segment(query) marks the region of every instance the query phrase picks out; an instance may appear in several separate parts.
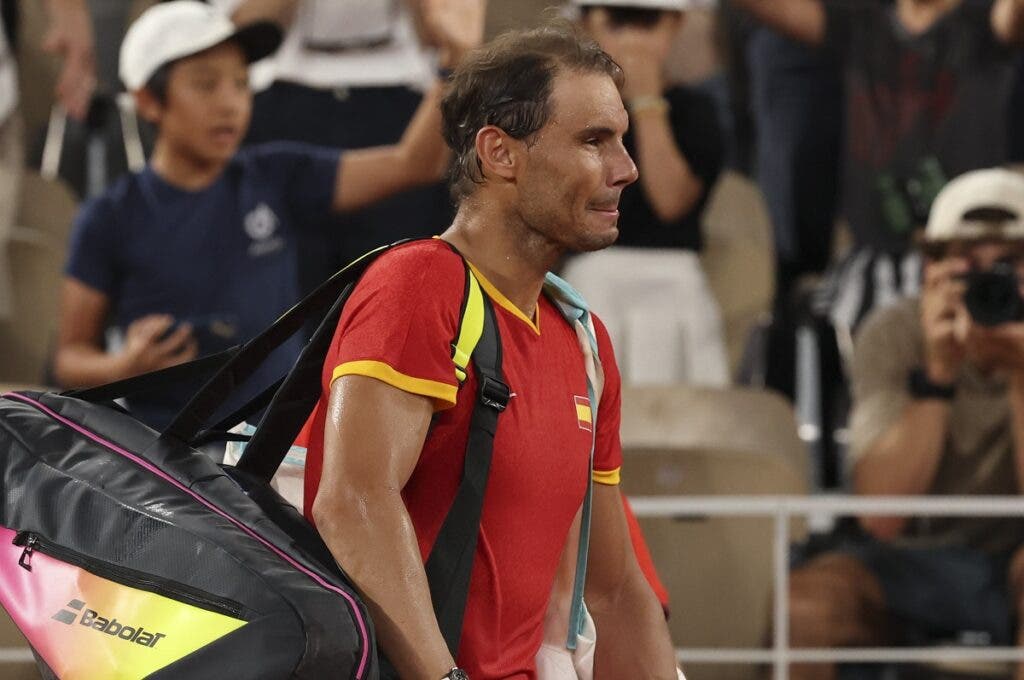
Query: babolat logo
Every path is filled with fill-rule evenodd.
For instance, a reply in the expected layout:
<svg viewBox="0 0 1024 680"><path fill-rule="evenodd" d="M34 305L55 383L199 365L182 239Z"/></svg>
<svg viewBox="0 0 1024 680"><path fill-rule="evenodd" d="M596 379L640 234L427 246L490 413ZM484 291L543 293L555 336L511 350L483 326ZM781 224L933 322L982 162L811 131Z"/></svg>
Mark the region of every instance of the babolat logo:
<svg viewBox="0 0 1024 680"><path fill-rule="evenodd" d="M71 600L65 607L50 618L67 625L73 625L77 619L79 624L125 641L152 648L167 635L160 633L153 633L140 626L136 627L123 624L115 618L107 618L99 615L96 610L88 609L83 601Z"/></svg>

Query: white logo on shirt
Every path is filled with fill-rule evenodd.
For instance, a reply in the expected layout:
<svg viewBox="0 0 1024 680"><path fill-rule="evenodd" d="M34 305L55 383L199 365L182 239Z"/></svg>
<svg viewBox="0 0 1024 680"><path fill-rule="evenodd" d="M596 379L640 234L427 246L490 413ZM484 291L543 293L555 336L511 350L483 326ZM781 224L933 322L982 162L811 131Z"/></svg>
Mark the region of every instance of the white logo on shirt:
<svg viewBox="0 0 1024 680"><path fill-rule="evenodd" d="M278 225L278 218L271 208L264 203L260 203L244 217L244 228L248 236L252 239L258 241L265 240L273 235Z"/></svg>
<svg viewBox="0 0 1024 680"><path fill-rule="evenodd" d="M248 252L251 257L258 257L275 252L284 247L284 239L274 236L279 224L279 219L272 209L265 203L260 203L246 215L243 221L244 231L253 241L249 247Z"/></svg>

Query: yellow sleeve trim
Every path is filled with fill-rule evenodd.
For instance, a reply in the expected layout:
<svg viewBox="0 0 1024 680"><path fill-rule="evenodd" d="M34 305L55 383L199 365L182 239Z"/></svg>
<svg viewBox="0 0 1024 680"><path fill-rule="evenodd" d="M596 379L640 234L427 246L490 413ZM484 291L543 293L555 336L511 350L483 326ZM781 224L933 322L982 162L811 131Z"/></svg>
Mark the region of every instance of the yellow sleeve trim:
<svg viewBox="0 0 1024 680"><path fill-rule="evenodd" d="M360 375L377 379L390 385L409 393L425 396L435 400L435 405L438 410L454 406L456 402L457 390L456 386L443 383L437 381L413 377L399 372L386 363L372 360L360 360L345 363L338 366L333 370L331 383L345 375Z"/></svg>
<svg viewBox="0 0 1024 680"><path fill-rule="evenodd" d="M614 486L620 484L620 474L621 468L617 468L609 471L594 470L592 473L593 482L605 485Z"/></svg>

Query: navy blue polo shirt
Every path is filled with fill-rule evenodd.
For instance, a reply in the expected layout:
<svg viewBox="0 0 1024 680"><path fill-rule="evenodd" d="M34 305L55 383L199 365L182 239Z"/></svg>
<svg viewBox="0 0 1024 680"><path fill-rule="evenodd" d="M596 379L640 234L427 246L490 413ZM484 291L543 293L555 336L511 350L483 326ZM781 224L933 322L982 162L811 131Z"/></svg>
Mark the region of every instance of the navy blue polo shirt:
<svg viewBox="0 0 1024 680"><path fill-rule="evenodd" d="M123 331L134 320L150 314L167 314L194 325L202 356L252 338L299 299L296 232L306 224L324 224L319 217L331 209L340 151L295 143L273 143L241 149L209 187L191 192L168 184L150 168L120 179L108 192L83 206L73 227L66 274L107 296L111 304L110 324ZM129 403L136 415L156 428L166 424L195 388L184 385L177 393L138 397ZM290 367L301 348L301 339L293 338L287 348L271 357L235 404L268 384Z"/></svg>

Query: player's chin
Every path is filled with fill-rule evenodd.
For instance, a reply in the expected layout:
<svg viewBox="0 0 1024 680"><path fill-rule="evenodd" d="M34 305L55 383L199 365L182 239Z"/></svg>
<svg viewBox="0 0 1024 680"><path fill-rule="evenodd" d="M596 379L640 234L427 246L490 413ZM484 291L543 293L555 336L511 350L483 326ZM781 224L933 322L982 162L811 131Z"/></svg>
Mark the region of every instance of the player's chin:
<svg viewBox="0 0 1024 680"><path fill-rule="evenodd" d="M617 226L613 225L611 227L603 229L599 231L591 231L581 235L580 236L574 250L578 252L591 252L601 250L614 244L620 234Z"/></svg>

